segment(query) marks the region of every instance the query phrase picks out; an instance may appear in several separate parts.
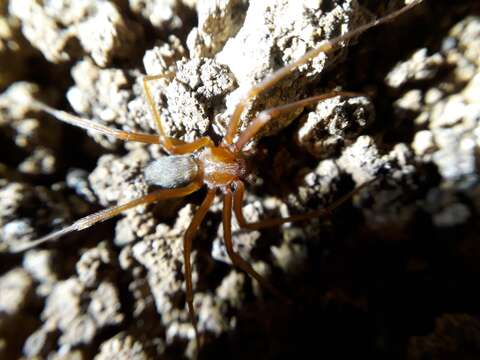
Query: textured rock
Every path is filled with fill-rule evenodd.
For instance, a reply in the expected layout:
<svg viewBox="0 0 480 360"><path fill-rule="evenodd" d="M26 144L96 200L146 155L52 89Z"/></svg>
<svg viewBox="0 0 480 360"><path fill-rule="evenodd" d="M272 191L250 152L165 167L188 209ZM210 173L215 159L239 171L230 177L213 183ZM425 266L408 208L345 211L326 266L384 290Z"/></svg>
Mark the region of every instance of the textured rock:
<svg viewBox="0 0 480 360"><path fill-rule="evenodd" d="M0 179L0 196L3 200L0 204L0 250L4 251L11 247L12 249L40 235L40 229L51 229L55 226L63 223L70 218L71 213L67 204L61 193L52 191L42 187L33 187L29 184L12 182L8 183ZM45 215L45 209L49 212Z"/></svg>
<svg viewBox="0 0 480 360"><path fill-rule="evenodd" d="M49 332L58 331L62 334L59 339L59 344L63 345L67 344L71 346L90 343L93 339L103 328L120 324L123 320L123 316L120 311L120 307L117 290L110 282L103 282L99 284L97 288L90 291L83 285L81 281L75 278L71 278L64 281L58 282L47 300L45 308L41 315L44 322L43 329Z"/></svg>
<svg viewBox="0 0 480 360"><path fill-rule="evenodd" d="M36 281L40 283L36 290L37 294L43 297L47 296L52 290L52 288L59 278L59 255L56 251L48 250L31 250L25 254L22 265Z"/></svg>
<svg viewBox="0 0 480 360"><path fill-rule="evenodd" d="M419 113L415 120L419 127L427 128L416 133L412 145L417 155L425 162L434 162L442 178L442 185L437 189L432 189L426 199L425 209L432 214L434 223L438 226L452 226L464 223L470 218L469 206L458 199L465 195L478 205L476 189L479 180L478 176L477 161L480 105L478 101L480 92L479 60L474 56L479 53L480 43L478 36L480 29L480 21L478 17L468 17L452 28L448 36L444 41L444 47L440 52L427 57L424 49L418 52L407 62L397 65L387 77L387 82L392 88L407 85L415 86L419 80L434 79L439 69L448 67L452 69L443 81L434 81L431 88L409 90L397 104L398 109L413 111ZM461 90L455 91L457 84L462 84ZM403 80L399 80L400 72Z"/></svg>
<svg viewBox="0 0 480 360"><path fill-rule="evenodd" d="M26 305L30 301L31 293L33 289L33 282L31 277L21 267L10 271L6 274L0 277L0 293L2 294L0 302L0 312L11 315L20 312Z"/></svg>
<svg viewBox="0 0 480 360"><path fill-rule="evenodd" d="M186 207L179 211L179 216L174 227L170 229L168 226L161 224L157 226L154 233L145 237L133 246L133 257L147 269L147 277L155 302L157 310L161 316L163 322L169 329L167 332L167 343L171 342L175 336L194 338L193 330L188 324L188 316L183 302L179 303L176 300L179 294L184 291L183 270L183 244L182 237L192 217L192 210L190 204ZM196 272L194 272L194 287L198 279Z"/></svg>
<svg viewBox="0 0 480 360"><path fill-rule="evenodd" d="M428 56L428 49L424 48L417 51L412 55L410 60L397 65L388 75L386 79L387 84L392 87L399 87L407 83L423 81L433 79L441 66L444 60L441 54L437 53L431 56Z"/></svg>
<svg viewBox="0 0 480 360"><path fill-rule="evenodd" d="M206 0L201 0L197 2L198 26L191 31L188 37L187 42L190 54L190 57L212 57L222 49L228 39L234 36L241 27L245 18L245 13L248 6L248 2L244 0L225 0L213 2Z"/></svg>
<svg viewBox="0 0 480 360"><path fill-rule="evenodd" d="M153 129L150 122L143 122L141 117L137 118L135 112L129 110L129 105L130 101L134 101L135 96L141 96L140 88L137 93L133 88L134 82L134 78L140 75L138 72L113 68L102 69L89 59L87 58L76 63L71 72L72 76L75 81L75 85L68 90L67 97L73 109L79 114L85 117L102 123L111 127L118 127L133 131L143 130L148 132ZM112 147L112 144L118 144L118 140L112 139L96 133L91 133L95 140L106 147Z"/></svg>
<svg viewBox="0 0 480 360"><path fill-rule="evenodd" d="M60 145L60 129L59 124L54 121L46 120L45 114L40 114L32 109L31 99L39 94L39 87L32 83L22 82L18 82L11 85L5 92L0 95L0 130L5 133L12 134L12 139L17 146L30 154L19 159L19 163L18 169L21 173L34 175L47 174L53 174L57 169L57 159L56 152Z"/></svg>
<svg viewBox="0 0 480 360"><path fill-rule="evenodd" d="M89 287L94 287L103 279L111 277L114 275L115 255L112 250L108 248L106 243L102 242L96 247L88 250L83 253L76 265L76 269L78 274L79 280L85 285Z"/></svg>
<svg viewBox="0 0 480 360"><path fill-rule="evenodd" d="M106 360L114 358L121 359L146 360L151 358L148 355L144 350L144 347L142 343L129 336L123 336L117 335L117 336L106 341L101 345L99 353L95 357L96 360Z"/></svg>
<svg viewBox="0 0 480 360"><path fill-rule="evenodd" d="M178 70L175 77L163 91L166 102L158 104L159 108L166 112L164 117L165 131L171 136L187 141L191 141L209 133L212 119L224 105L224 96L234 88L234 80L227 68L210 59L193 59L189 61L177 63Z"/></svg>
<svg viewBox="0 0 480 360"><path fill-rule="evenodd" d="M84 1L74 0L63 3L48 2L41 4L33 0L10 1L9 12L20 19L23 34L34 46L38 48L49 61L56 62L62 62L77 58L84 52L89 54L99 66L107 66L114 58L127 57L134 45L136 38L136 34L134 24L129 22L124 19L116 6L111 2Z"/></svg>
<svg viewBox="0 0 480 360"><path fill-rule="evenodd" d="M320 158L327 158L335 156L344 145L353 141L368 125L372 123L374 116L373 106L367 98L361 97L346 99L337 97L332 99L326 100L321 102L316 106L316 110L309 113L306 118L303 124L298 131L298 141L301 146L306 148L310 153Z"/></svg>
<svg viewBox="0 0 480 360"><path fill-rule="evenodd" d="M186 52L179 38L171 34L166 42L146 51L143 60L146 74L151 75L158 75L169 72L174 72L176 68L176 61L180 60L185 57Z"/></svg>
<svg viewBox="0 0 480 360"><path fill-rule="evenodd" d="M130 152L123 157L119 157L109 154L104 156L99 159L97 167L89 177L89 181L100 202L104 207L115 203L122 203L144 195L147 192L148 186L145 182L142 173L143 169L150 160L150 154L143 148Z"/></svg>
<svg viewBox="0 0 480 360"><path fill-rule="evenodd" d="M354 144L345 149L338 161L341 168L343 168L347 173L351 174L356 184L361 184L374 178L378 175L380 171L385 165L385 160L381 159L379 151L374 141L371 137L363 135L357 138Z"/></svg>
<svg viewBox="0 0 480 360"><path fill-rule="evenodd" d="M480 323L478 319L467 314L446 314L436 320L434 331L431 335L414 337L410 340L408 348L408 359L422 359L427 356L435 359L456 358L472 359L478 357L480 353L479 343L480 337L479 327Z"/></svg>
<svg viewBox="0 0 480 360"><path fill-rule="evenodd" d="M36 300L34 294L35 286L32 277L23 268L17 267L0 276L0 356L10 359L13 354L17 353L23 342L28 335L37 325L35 319L27 314L34 308Z"/></svg>
<svg viewBox="0 0 480 360"><path fill-rule="evenodd" d="M278 1L272 4L259 1L250 3L243 25L235 36L227 41L224 47L216 56L217 61L228 66L240 86L226 98L227 110L222 121L227 120L237 102L250 87L262 80L269 74L281 67L299 58L322 39L328 39L344 33L362 23L362 16L356 1L346 1L337 1L328 8L324 2L306 2L300 5L287 1ZM307 83L319 78L326 67L336 56L321 54L315 59L296 70L287 78L279 83L275 89L257 97L245 116L240 128L244 128L248 120L259 110L270 108L305 97L305 87ZM279 118L267 126L262 132L271 133L285 127L299 112Z"/></svg>
<svg viewBox="0 0 480 360"><path fill-rule="evenodd" d="M151 191L144 178L144 167L164 154L159 145L125 143L90 132L90 137L32 108L32 98L114 128L154 133L156 128L143 93L142 74L166 76L150 83L167 134L189 141L207 135L220 141L236 102L250 87L326 39L345 33L370 19L370 11L378 16L401 6L402 0L381 4L348 0L295 2L226 0L215 1L159 0L42 2L9 0L6 20L0 15L0 196L1 291L0 302L5 311L0 316L0 358L167 358L194 357L194 334L185 304L183 236L204 194L132 209L113 221L67 236L81 241L54 244L19 255L8 254L9 249L59 228L88 213L135 199ZM366 343L377 357L392 358L403 352L410 334L429 333L441 334L409 342L409 355L440 353L435 345L445 332L427 328L433 321L432 302L437 315L458 307L478 312L477 298L468 292L478 271L477 213L480 206L478 183L479 20L474 16L465 17L465 7L426 2L402 18L360 37L360 44L319 56L291 74L270 91L255 98L242 118L242 129L263 109L333 90L355 91L366 96L331 99L272 121L249 150L255 175L249 178L243 209L247 220L254 221L324 208L364 182L376 179L328 217L256 231L244 231L233 220L233 246L277 291L293 299L288 306L232 265L223 245L222 202L219 195L197 234L192 255L195 307L202 340L201 358L280 358L313 350L325 358L343 357L345 347L364 356ZM476 339L463 329L477 326L470 318L462 318L454 327L454 340ZM11 56L21 69L11 69L11 77L2 75L12 63ZM418 25L415 15L433 23ZM463 19L448 32L454 18ZM39 83L10 82L19 78ZM316 327L314 335L303 330Z"/></svg>
<svg viewBox="0 0 480 360"><path fill-rule="evenodd" d="M192 5L196 0L129 0L128 2L131 10L148 20L152 25L160 30L167 31L175 31L189 25Z"/></svg>
<svg viewBox="0 0 480 360"><path fill-rule="evenodd" d="M3 88L15 81L25 77L26 75L27 62L34 57L33 54L33 49L21 35L20 26L20 22L8 12L8 5L5 1L0 4L0 88Z"/></svg>

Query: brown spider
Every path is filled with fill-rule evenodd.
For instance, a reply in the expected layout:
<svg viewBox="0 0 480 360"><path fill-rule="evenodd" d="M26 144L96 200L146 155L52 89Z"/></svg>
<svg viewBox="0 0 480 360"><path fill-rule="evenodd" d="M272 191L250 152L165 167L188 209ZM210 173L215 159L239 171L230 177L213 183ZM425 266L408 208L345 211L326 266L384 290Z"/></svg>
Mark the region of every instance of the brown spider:
<svg viewBox="0 0 480 360"><path fill-rule="evenodd" d="M341 198L327 208L285 218L271 219L248 224L242 212L242 204L244 193L244 184L242 180L249 172L246 161L242 151L247 143L252 140L261 128L272 119L295 109L304 107L332 97L341 96L352 97L360 94L350 92L334 91L262 111L248 126L243 132L237 135L240 118L248 103L257 95L272 87L280 80L287 76L295 69L322 53L326 53L335 49L343 42L351 39L370 28L390 21L418 4L423 0L416 0L402 8L380 19L373 21L343 35L330 40L326 40L296 61L276 71L259 84L250 89L237 105L228 125L226 134L219 145L215 145L209 137L203 137L191 143L186 143L167 136L161 122L159 112L154 103L148 83L170 75L145 76L143 83L146 96L159 134L155 135L129 132L110 128L97 123L50 107L42 103L34 101L36 107L69 124L115 137L122 140L161 145L170 156L160 158L146 167L144 172L147 183L161 187L161 188L135 200L91 214L62 229L36 240L13 248L11 252L21 252L74 231L83 230L99 222L104 221L138 205L151 203L170 198L183 197L197 191L205 185L208 189L206 196L193 218L184 236L184 256L186 287L186 300L191 320L198 342L198 336L193 305L192 272L190 258L193 238L219 190L223 193L223 227L226 250L234 265L243 270L272 292L279 294L262 277L257 271L234 251L232 240L231 219L233 210L240 226L245 229L254 230L277 226L286 223L311 219L327 215L334 209L343 203L359 190L372 182L367 182Z"/></svg>

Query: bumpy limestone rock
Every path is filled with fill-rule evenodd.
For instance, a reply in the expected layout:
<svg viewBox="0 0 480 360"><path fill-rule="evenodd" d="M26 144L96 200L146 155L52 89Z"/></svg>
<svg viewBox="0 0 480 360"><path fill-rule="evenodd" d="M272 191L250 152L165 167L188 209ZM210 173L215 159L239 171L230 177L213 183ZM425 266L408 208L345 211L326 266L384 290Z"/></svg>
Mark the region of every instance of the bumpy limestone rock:
<svg viewBox="0 0 480 360"><path fill-rule="evenodd" d="M368 220L368 227L379 233L386 232L393 239L403 238L403 232L411 226L419 210L416 202L417 198L413 195L407 196L405 194L417 194L423 185L420 178L421 170L420 164L416 163L415 159L410 148L404 144L399 143L387 154L376 160L371 159L370 155L378 150L373 142L370 149L365 157L366 166L359 168L347 166L348 170L352 171L352 177L358 184L368 180L377 179L363 191L357 199L356 204L363 204L362 209ZM356 161L362 161L359 156Z"/></svg>
<svg viewBox="0 0 480 360"><path fill-rule="evenodd" d="M46 303L41 315L43 322L42 326L32 333L26 341L23 350L28 356L44 356L54 350L57 342L60 347L87 346L106 328L120 325L125 318L122 312L118 290L114 283L116 275L113 255L104 242L97 247L85 251L77 264L78 277L73 276L66 280L61 280L52 285L51 291L47 294Z"/></svg>
<svg viewBox="0 0 480 360"><path fill-rule="evenodd" d="M346 172L351 174L356 184L360 184L373 179L380 171L383 166L385 166L385 161L380 158L379 152L374 140L368 136L364 135L357 138L356 142L344 150L338 162L341 168L343 168Z"/></svg>
<svg viewBox="0 0 480 360"><path fill-rule="evenodd" d="M160 30L167 31L173 31L181 29L189 24L195 0L129 0L128 2L131 10L148 20L152 25Z"/></svg>
<svg viewBox="0 0 480 360"><path fill-rule="evenodd" d="M425 49L415 53L411 60L397 65L387 77L387 82L391 87L414 86L421 80L432 80L434 85L426 90L414 89L410 90L396 103L399 110L413 111L418 113L415 122L419 127L428 128L417 132L413 140L412 147L422 161L435 163L442 178L441 187L431 190L426 199L425 210L432 214L434 223L438 226L452 226L464 223L470 218L469 206L460 201L461 193L471 199L475 205L479 203L475 189L478 181L477 161L480 105L478 101L480 92L479 60L475 57L480 48L478 37L480 30L480 21L478 17L468 17L453 27L444 42L443 48L440 52L427 57ZM442 81L433 81L438 71L447 67L451 69ZM462 88L458 90L458 84L462 84Z"/></svg>
<svg viewBox="0 0 480 360"><path fill-rule="evenodd" d="M51 61L76 60L64 64L71 69L73 84L66 96L76 113L112 127L152 133L156 130L143 94L140 68L143 54L127 51L148 44L142 59L147 73L153 75L176 70L176 74L151 84L167 133L188 141L207 134L218 140L239 97L252 85L317 44L323 37L330 38L364 23L363 14L356 1L306 1L304 5L280 0L270 4L250 1L248 12L244 1L198 1L199 24L195 30L186 27L192 12L179 13L181 9L193 10L192 1L133 0L116 9L111 22L71 11L81 2L72 1L44 16L35 29L27 12L19 17L25 32L31 27L37 35L48 33L52 36L35 44ZM379 179L354 197L346 209L358 208L364 220L356 219L364 232L406 234L420 210L431 216L432 227L457 227L470 221L475 213L456 186L467 188L468 200L480 207L474 163L477 142L475 121L478 81L477 20L472 17L456 26L437 54L423 47L392 71L385 81L394 95L400 95L393 116L402 119L402 113L419 113L413 123L412 144L381 143L382 128L358 137L374 119L371 103L363 98L339 99L316 106L299 130L290 131L290 140L301 132L301 153L293 152L287 137L278 137L283 147L268 170L273 172L248 189L243 208L249 221L321 208L365 181ZM34 333L32 329L23 349L24 357L79 358L120 356L137 358L158 357L169 351L180 352L188 338L188 352L193 353L194 337L184 302L182 238L196 208L182 199L128 212L116 223L113 246L102 243L77 255L77 274L57 274L51 261L67 261L48 250L28 252L23 259L23 266L39 284L36 294L47 299L41 325ZM10 166L0 164L2 194L14 202L0 204L1 231L14 239L35 237L72 220L72 204L40 196L43 191L30 185L37 180L24 175L43 174L42 182L49 185L66 175L67 189L92 203L110 206L144 195L148 190L141 171L148 162L163 155L159 147L127 144L121 149L114 140L94 135L94 139L115 153L102 156L87 182L87 175L96 166L90 159L81 173L49 165L49 156L57 157L59 150L36 140L48 117L36 113L14 90L0 96L0 130L20 148L32 154ZM221 203L218 199L198 234L202 244L193 254L195 299L200 332L212 335L206 340L235 338L249 326L237 326L242 316L250 320L266 315L251 308L260 308L262 290L244 274L222 264L229 261L222 244ZM257 232L243 232L233 223L235 247L263 275L275 274L283 280L311 269L311 251L323 223L314 221ZM242 128L261 110L326 90L306 85L321 79L332 64L343 58L344 50L317 58L280 83L276 89L256 99L242 121ZM63 28L49 21L61 14L66 16L60 23L80 18L85 30L95 21L119 32L107 32L101 26L80 38L76 27ZM162 30L162 40L151 40L156 34L137 32L120 47L131 20L146 30ZM282 181L296 186L286 195L269 182L276 172L282 166ZM0 352L12 341L0 316ZM263 134L270 134L286 126L297 114L276 121ZM49 83L50 78L43 80L65 98L63 85ZM22 213L31 196L42 199ZM106 341L106 328L122 332ZM118 307L124 300L132 314L123 314ZM121 267L121 292L113 279ZM435 163L441 174L422 168ZM89 37L101 31L107 34L104 40ZM182 45L188 32L189 57ZM336 292L322 282L321 286L329 295ZM42 89L41 94L52 104L54 99ZM54 6L52 2L40 8L39 14ZM329 224L332 234L339 230L334 221ZM334 252L328 247L322 249L325 257ZM178 29L177 36L166 36L171 29ZM253 160L264 156L260 147ZM214 260L204 261L210 249ZM334 272L323 276L337 280ZM303 282L292 285L302 291ZM321 159L319 163L303 149ZM30 97L40 95L27 89ZM100 6L87 1L84 6Z"/></svg>
<svg viewBox="0 0 480 360"><path fill-rule="evenodd" d="M50 293L55 283L59 278L58 272L59 254L54 250L43 250L32 250L27 252L24 257L22 265L36 281L40 283L36 290L38 295L44 297Z"/></svg>
<svg viewBox="0 0 480 360"><path fill-rule="evenodd" d="M69 170L66 176L66 184L68 188L74 190L75 194L84 199L90 203L94 203L97 199L94 193L89 184L88 179L89 173L83 169L74 168Z"/></svg>
<svg viewBox="0 0 480 360"><path fill-rule="evenodd" d="M167 343L171 342L175 336L186 337L193 339L194 335L193 330L189 325L188 315L183 302L179 303L175 301L178 294L182 292L184 288L183 273L183 243L182 238L192 216L192 210L190 205L180 210L175 226L171 228L163 224L157 225L155 233L145 237L133 246L133 257L148 270L147 277L155 302L157 310L161 316L163 322L167 327ZM193 283L195 287L197 280L196 273L194 273Z"/></svg>
<svg viewBox="0 0 480 360"><path fill-rule="evenodd" d="M111 154L105 155L99 159L97 167L89 176L89 181L100 202L103 206L107 206L118 203L123 203L145 195L148 189L148 186L143 177L143 170L149 161L151 161L151 156L147 150L141 148L127 154L123 157L116 156Z"/></svg>
<svg viewBox="0 0 480 360"><path fill-rule="evenodd" d="M225 0L213 2L206 0L201 0L197 2L198 26L191 31L188 37L187 42L190 54L190 57L211 57L220 51L228 39L234 36L238 31L242 25L245 18L246 9L249 3L244 0Z"/></svg>
<svg viewBox="0 0 480 360"><path fill-rule="evenodd" d="M423 336L418 336L411 338L408 347L408 359L412 360L423 359L427 357L440 359L445 358L475 358L479 356L480 352L479 342L480 338L480 333L479 329L480 325L479 319L468 314L446 314L436 319L434 331L431 335Z"/></svg>
<svg viewBox="0 0 480 360"><path fill-rule="evenodd" d="M112 283L106 282L100 283L97 288L90 291L85 287L79 279L71 278L57 284L50 295L47 299L46 306L41 315L45 322L40 331L47 331L47 333L54 331L60 331L62 334L59 340L59 344L67 344L71 346L82 344L89 344L98 333L105 327L117 325L122 322L123 316L120 311L120 305L118 297L118 292Z"/></svg>
<svg viewBox="0 0 480 360"><path fill-rule="evenodd" d="M76 269L78 274L79 280L85 285L89 287L94 287L103 279L114 277L115 269L115 255L105 242L101 242L97 247L90 249L83 253L76 265Z"/></svg>
<svg viewBox="0 0 480 360"><path fill-rule="evenodd" d="M183 140L191 141L203 135L206 135L210 129L212 116L216 114L221 106L224 104L224 96L233 89L234 81L229 71L223 66L210 59L204 60L194 59L190 61L182 64L177 64L179 69L174 80L169 84L165 90L165 96L168 102L161 109L168 109L168 114L165 118L167 134Z"/></svg>
<svg viewBox="0 0 480 360"><path fill-rule="evenodd" d="M33 187L25 183L6 182L0 179L0 195L3 200L0 204L0 250L4 251L11 248L12 250L26 242L39 237L41 229L47 230L64 223L71 218L71 213L67 204L61 192L54 192L42 187ZM45 209L48 209L48 214L45 214Z"/></svg>
<svg viewBox="0 0 480 360"><path fill-rule="evenodd" d="M175 65L177 61L186 57L186 52L179 38L174 35L170 35L167 42L158 45L153 48L146 51L143 60L146 74L153 75L158 75L170 72L175 72L176 67Z"/></svg>
<svg viewBox="0 0 480 360"><path fill-rule="evenodd" d="M2 295L0 301L0 312L12 315L21 311L31 300L31 293L33 289L33 280L25 270L21 268L17 268L10 271L1 277L0 278L0 292Z"/></svg>
<svg viewBox="0 0 480 360"><path fill-rule="evenodd" d="M362 16L356 1L335 1L330 8L323 2L307 2L300 4L287 1L278 1L272 4L258 1L250 3L243 25L235 36L227 41L224 47L216 56L217 61L228 66L240 87L226 97L227 110L221 119L226 122L238 100L254 85L266 78L266 76L282 66L292 62L299 58L323 39L329 39L344 33L362 23ZM321 54L315 59L296 70L267 94L259 95L245 115L240 127L245 128L247 122L257 111L294 101L305 96L305 85L319 78L326 67L336 56ZM285 127L299 112L295 112L287 116L283 116L270 123L262 132L271 133Z"/></svg>
<svg viewBox="0 0 480 360"><path fill-rule="evenodd" d="M408 61L397 65L388 75L386 79L387 84L392 87L399 87L408 82L415 82L433 79L437 72L443 62L442 55L438 53L428 56L428 50L424 48L415 52Z"/></svg>
<svg viewBox="0 0 480 360"><path fill-rule="evenodd" d="M33 49L21 35L20 26L20 22L8 12L8 3L4 1L0 5L0 88L4 88L15 81L25 77L27 68L26 64L30 59L34 57L33 53Z"/></svg>
<svg viewBox="0 0 480 360"><path fill-rule="evenodd" d="M193 59L176 62L177 70L173 79L167 82L151 82L157 107L161 113L162 121L167 135L187 141L191 141L208 134L220 131L215 127L211 128L213 119L224 107L224 96L235 87L233 77L228 68L211 59ZM153 59L148 59L148 68L156 67L155 63L149 62Z"/></svg>
<svg viewBox="0 0 480 360"><path fill-rule="evenodd" d="M0 132L10 134L16 146L27 151L29 155L20 159L21 163L18 167L19 171L24 174L36 175L45 174L53 174L57 169L57 156L56 152L59 148L61 138L60 127L58 123L54 121L46 120L45 114L40 114L32 108L31 99L39 95L39 90L38 86L32 83L22 82L18 82L11 85L5 92L0 95Z"/></svg>
<svg viewBox="0 0 480 360"><path fill-rule="evenodd" d="M149 121L142 121L145 117L137 116L135 109L130 112L129 103L139 97L143 96L140 88L134 88L135 79L140 76L140 72L112 68L102 69L87 58L77 63L72 69L72 76L75 81L75 85L68 90L67 97L73 109L80 115L89 119L100 122L110 127L119 127L125 130L151 132L153 128L153 122ZM91 134L96 141L108 148L112 148L114 144L119 144L119 140L92 132Z"/></svg>
<svg viewBox="0 0 480 360"><path fill-rule="evenodd" d="M353 141L368 125L372 123L374 111L371 103L367 98L361 97L346 99L337 97L332 99L326 100L321 102L316 106L316 110L309 113L306 118L303 125L299 128L297 141L311 153L317 157L322 158L328 158L336 155L345 144Z"/></svg>
<svg viewBox="0 0 480 360"><path fill-rule="evenodd" d="M36 319L29 315L36 305L35 288L34 280L26 270L20 267L16 267L1 275L0 278L0 355L6 358L11 358L21 347L23 342L30 332L32 332L38 325Z"/></svg>
<svg viewBox="0 0 480 360"><path fill-rule="evenodd" d="M33 0L10 1L9 12L21 20L23 34L33 45L38 48L49 61L58 63L77 58L82 54L82 50L90 55L99 66L106 66L114 59L128 56L134 46L137 35L138 27L124 18L115 4L109 1L85 1L73 0L62 3L48 2L41 4Z"/></svg>
<svg viewBox="0 0 480 360"><path fill-rule="evenodd" d="M106 360L114 358L118 359L122 359L145 360L150 359L149 355L145 352L143 344L132 337L127 335L127 336L118 335L101 344L100 351L95 357L96 360Z"/></svg>

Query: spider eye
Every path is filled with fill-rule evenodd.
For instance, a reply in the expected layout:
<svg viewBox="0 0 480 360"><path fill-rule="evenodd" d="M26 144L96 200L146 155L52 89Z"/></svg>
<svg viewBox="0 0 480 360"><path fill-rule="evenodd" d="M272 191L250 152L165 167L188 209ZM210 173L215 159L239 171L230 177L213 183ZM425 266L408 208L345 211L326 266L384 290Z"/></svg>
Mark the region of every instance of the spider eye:
<svg viewBox="0 0 480 360"><path fill-rule="evenodd" d="M152 162L144 170L145 179L148 184L156 185L165 188L174 188L188 184L194 180L198 173L198 166L196 160L190 155L174 155L170 156L166 156Z"/></svg>

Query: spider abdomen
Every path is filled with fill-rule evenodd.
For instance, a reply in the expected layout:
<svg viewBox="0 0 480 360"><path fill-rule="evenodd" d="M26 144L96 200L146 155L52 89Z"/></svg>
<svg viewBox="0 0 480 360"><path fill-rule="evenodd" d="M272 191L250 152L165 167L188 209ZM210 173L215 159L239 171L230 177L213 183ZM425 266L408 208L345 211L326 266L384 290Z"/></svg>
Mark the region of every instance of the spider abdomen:
<svg viewBox="0 0 480 360"><path fill-rule="evenodd" d="M165 188L176 188L192 182L198 176L198 167L197 162L192 155L171 155L162 157L150 163L144 170L145 179L148 184L156 185Z"/></svg>

